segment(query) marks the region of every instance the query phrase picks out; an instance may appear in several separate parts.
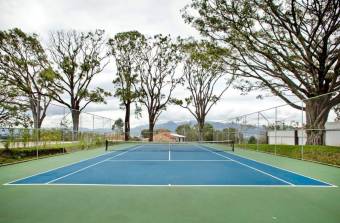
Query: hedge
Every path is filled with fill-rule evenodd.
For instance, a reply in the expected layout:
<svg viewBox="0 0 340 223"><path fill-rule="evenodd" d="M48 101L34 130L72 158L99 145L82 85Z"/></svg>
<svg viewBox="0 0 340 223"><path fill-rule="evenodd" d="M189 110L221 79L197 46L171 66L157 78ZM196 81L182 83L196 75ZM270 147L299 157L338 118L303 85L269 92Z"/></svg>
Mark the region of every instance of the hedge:
<svg viewBox="0 0 340 223"><path fill-rule="evenodd" d="M328 164L340 166L340 147L332 146L309 145L305 145L303 148L303 160L309 160L323 163ZM294 145L276 145L276 154L279 155L297 159L302 159L302 147ZM258 145L254 144L239 144L235 147L247 149L274 154L275 152L275 145L261 144Z"/></svg>

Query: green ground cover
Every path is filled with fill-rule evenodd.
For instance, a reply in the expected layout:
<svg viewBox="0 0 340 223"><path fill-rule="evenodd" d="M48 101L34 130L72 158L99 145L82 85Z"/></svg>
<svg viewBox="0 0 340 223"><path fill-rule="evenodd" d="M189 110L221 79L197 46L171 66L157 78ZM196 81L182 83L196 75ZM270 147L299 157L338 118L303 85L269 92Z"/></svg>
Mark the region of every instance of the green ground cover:
<svg viewBox="0 0 340 223"><path fill-rule="evenodd" d="M303 147L303 151L301 146L289 145L276 145L276 154L279 155L297 159L301 159L303 153L303 159L315 161L327 164L335 165L340 166L340 147L332 146L305 145ZM236 147L241 148L275 154L275 146L266 144L237 144Z"/></svg>
<svg viewBox="0 0 340 223"><path fill-rule="evenodd" d="M0 149L0 165L8 164L37 158L37 152L39 158L44 158L55 155L59 155L87 149L98 148L98 146L102 146L104 144L103 141L96 141L92 142L78 141L79 142L66 143L46 144L40 146L24 147L20 148Z"/></svg>
<svg viewBox="0 0 340 223"><path fill-rule="evenodd" d="M160 222L169 223L180 222L215 223L224 222L261 223L272 222L297 223L304 222L317 223L321 222L338 223L340 218L340 187L329 188L265 187L147 187L63 186L3 186L4 183L54 168L96 156L104 153L104 148L87 150L69 154L7 166L0 167L0 222L20 223L41 222L49 223L60 222L80 222L85 223L96 222L136 222L141 223ZM240 150L236 149L236 153L256 160L287 169L340 186L340 169L324 165L257 152L249 150ZM124 144L115 147L119 150Z"/></svg>

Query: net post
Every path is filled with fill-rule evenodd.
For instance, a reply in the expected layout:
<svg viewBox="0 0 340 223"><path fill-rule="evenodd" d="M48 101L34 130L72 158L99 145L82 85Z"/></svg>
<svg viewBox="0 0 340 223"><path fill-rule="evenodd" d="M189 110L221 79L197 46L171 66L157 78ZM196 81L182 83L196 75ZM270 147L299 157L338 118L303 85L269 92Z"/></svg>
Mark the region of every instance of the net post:
<svg viewBox="0 0 340 223"><path fill-rule="evenodd" d="M232 146L232 152L236 151L235 150L234 143L233 139L231 142Z"/></svg>
<svg viewBox="0 0 340 223"><path fill-rule="evenodd" d="M105 143L105 151L108 151L108 140L106 138Z"/></svg>

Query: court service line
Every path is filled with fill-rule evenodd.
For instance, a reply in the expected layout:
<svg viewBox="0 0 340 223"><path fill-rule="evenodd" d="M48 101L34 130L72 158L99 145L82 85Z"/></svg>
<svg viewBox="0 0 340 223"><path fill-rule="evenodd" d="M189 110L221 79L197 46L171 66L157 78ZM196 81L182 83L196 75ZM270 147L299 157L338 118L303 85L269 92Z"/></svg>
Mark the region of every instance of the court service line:
<svg viewBox="0 0 340 223"><path fill-rule="evenodd" d="M49 184L64 178L69 176L80 172L85 170L89 168L97 165L104 162L116 157L120 156L126 153L137 149L142 146L138 146L134 148L133 148L118 154L112 157L110 157L108 158L93 164L85 167L78 170L65 175L52 180L47 182L47 183L44 184Z"/></svg>
<svg viewBox="0 0 340 223"><path fill-rule="evenodd" d="M256 168L243 163L230 158L215 152L200 146L197 146L197 147L210 152L219 156L226 158L228 158L233 161L239 164L247 167L254 170L262 173L263 174L267 175L280 181L288 184L292 186L294 186L296 185L292 183L275 176L263 171Z"/></svg>

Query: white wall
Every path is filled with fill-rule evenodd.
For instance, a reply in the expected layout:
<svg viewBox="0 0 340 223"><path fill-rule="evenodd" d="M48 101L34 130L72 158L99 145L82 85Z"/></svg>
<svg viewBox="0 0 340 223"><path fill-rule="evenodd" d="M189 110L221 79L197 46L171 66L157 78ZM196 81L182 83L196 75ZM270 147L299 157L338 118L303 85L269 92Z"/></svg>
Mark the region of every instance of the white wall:
<svg viewBox="0 0 340 223"><path fill-rule="evenodd" d="M307 140L307 136L306 132L302 130L298 130L298 145L305 145Z"/></svg>
<svg viewBox="0 0 340 223"><path fill-rule="evenodd" d="M340 146L340 122L327 122L325 126L325 128L329 131L326 131L325 143L326 145L335 146Z"/></svg>
<svg viewBox="0 0 340 223"><path fill-rule="evenodd" d="M325 125L326 132L325 137L325 145L334 146L340 146L340 122L327 122ZM295 144L294 134L294 130L277 130L276 133L276 144L280 144L293 145ZM302 130L298 130L298 145L305 145L307 137L306 132ZM268 144L275 144L275 132L276 131L272 130L268 132Z"/></svg>
<svg viewBox="0 0 340 223"><path fill-rule="evenodd" d="M277 130L275 134L275 132L276 131L268 131L268 144L279 144L294 145L295 143L294 134L294 130L284 131L286 130ZM275 140L275 136L276 134L276 142Z"/></svg>

